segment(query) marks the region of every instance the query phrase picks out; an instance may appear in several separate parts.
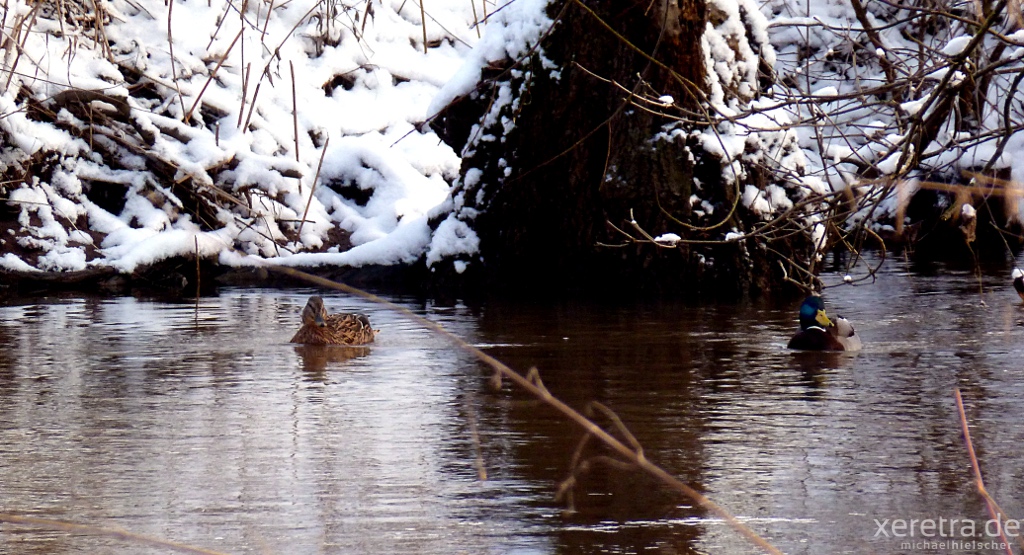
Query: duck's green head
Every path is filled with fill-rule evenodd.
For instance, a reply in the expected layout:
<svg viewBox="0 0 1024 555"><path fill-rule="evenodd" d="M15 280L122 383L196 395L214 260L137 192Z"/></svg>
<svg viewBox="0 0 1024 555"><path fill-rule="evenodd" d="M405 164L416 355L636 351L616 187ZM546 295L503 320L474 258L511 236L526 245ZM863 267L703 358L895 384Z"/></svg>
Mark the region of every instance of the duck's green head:
<svg viewBox="0 0 1024 555"><path fill-rule="evenodd" d="M800 308L800 326L803 331L811 327L816 327L829 328L835 324L828 318L821 296L813 295L806 298Z"/></svg>

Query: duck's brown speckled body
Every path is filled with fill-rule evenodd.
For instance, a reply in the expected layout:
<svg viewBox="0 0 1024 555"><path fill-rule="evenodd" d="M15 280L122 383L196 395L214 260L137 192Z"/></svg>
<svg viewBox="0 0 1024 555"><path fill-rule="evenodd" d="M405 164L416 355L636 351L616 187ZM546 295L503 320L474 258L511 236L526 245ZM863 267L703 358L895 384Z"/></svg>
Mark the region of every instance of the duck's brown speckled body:
<svg viewBox="0 0 1024 555"><path fill-rule="evenodd" d="M360 314L327 314L322 298L318 296L312 296L309 300L302 312L302 326L292 338L291 343L318 345L363 345L373 342L377 331L373 329L367 316Z"/></svg>

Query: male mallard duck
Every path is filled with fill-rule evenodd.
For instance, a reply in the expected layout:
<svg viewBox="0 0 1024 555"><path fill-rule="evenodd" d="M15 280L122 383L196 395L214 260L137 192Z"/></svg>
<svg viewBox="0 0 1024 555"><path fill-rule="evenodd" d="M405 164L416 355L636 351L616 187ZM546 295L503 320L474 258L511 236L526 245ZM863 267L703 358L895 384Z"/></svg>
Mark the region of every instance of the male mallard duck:
<svg viewBox="0 0 1024 555"><path fill-rule="evenodd" d="M839 316L834 322L827 316L822 299L816 295L812 295L803 302L800 309L800 325L801 329L790 341L786 347L793 349L824 351L855 351L862 348L862 343L849 321Z"/></svg>
<svg viewBox="0 0 1024 555"><path fill-rule="evenodd" d="M1012 273L1013 285L1014 288L1020 296L1023 301L1024 299L1024 271L1018 268L1015 268Z"/></svg>
<svg viewBox="0 0 1024 555"><path fill-rule="evenodd" d="M327 315L323 300L320 296L311 296L302 312L302 326L289 342L294 343L321 345L360 345L373 342L377 331L372 328L367 316L360 314L339 314Z"/></svg>

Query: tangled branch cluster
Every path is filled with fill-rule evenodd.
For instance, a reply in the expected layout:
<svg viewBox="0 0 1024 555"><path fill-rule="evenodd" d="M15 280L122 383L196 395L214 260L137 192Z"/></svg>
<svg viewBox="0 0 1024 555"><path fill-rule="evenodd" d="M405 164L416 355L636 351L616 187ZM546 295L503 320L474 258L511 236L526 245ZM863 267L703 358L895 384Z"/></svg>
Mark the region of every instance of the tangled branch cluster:
<svg viewBox="0 0 1024 555"><path fill-rule="evenodd" d="M782 184L822 184L790 198L793 204L761 210L763 223L744 233L725 234L722 241L740 241L761 236L769 243L794 233L808 233L820 222L828 231L818 244L822 251L838 243L858 251L866 240L881 241L874 231L900 231L908 199L921 187L948 193L957 204L986 202L995 193L1006 208L1004 224L1022 221L1016 200L1022 194L1024 130L1024 42L1020 2L945 1L875 2L831 0L807 3L772 0L764 8L772 52L761 51L761 57L772 64L771 75L761 75L771 84L757 97L746 101L740 91L732 91L729 102L716 101L713 94L701 99L701 110L682 109L679 102L667 105L655 90L636 97L635 105L676 118L687 126L714 130L723 144L731 136L746 136L749 148L739 157L762 168ZM688 235L657 238L636 230L622 233L632 242L649 242L670 248L689 241ZM754 210L759 199L772 200L763 190L740 196L745 207ZM782 133L793 139L799 151L796 155L781 141L765 141ZM985 182L1000 181L999 191L975 187L980 175ZM797 272L813 274L813 269L792 265Z"/></svg>

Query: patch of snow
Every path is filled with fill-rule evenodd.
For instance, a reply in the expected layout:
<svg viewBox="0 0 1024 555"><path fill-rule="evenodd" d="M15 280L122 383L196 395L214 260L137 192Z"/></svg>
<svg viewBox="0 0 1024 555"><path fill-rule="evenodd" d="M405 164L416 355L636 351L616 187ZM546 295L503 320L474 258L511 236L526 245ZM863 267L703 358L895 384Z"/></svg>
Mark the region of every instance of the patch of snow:
<svg viewBox="0 0 1024 555"><path fill-rule="evenodd" d="M38 272L38 269L28 264L15 254L11 253L4 253L0 258L0 268L11 271L26 272Z"/></svg>
<svg viewBox="0 0 1024 555"><path fill-rule="evenodd" d="M74 271L86 269L86 255L83 249L77 247L65 248L53 248L38 258L37 264L40 269L50 271Z"/></svg>
<svg viewBox="0 0 1024 555"><path fill-rule="evenodd" d="M674 246L679 243L682 239L680 236L674 233L666 233L654 238L654 242L660 244L668 246Z"/></svg>
<svg viewBox="0 0 1024 555"><path fill-rule="evenodd" d="M921 99L912 101L908 101L900 104L900 108L909 115L913 116L918 114L928 100L926 97Z"/></svg>
<svg viewBox="0 0 1024 555"><path fill-rule="evenodd" d="M758 92L758 70L762 59L769 64L775 64L775 53L768 36L768 22L757 3L752 0L708 0L709 9L714 9L722 20L716 24L708 23L701 37L701 43L704 54L711 103L721 110L738 101L754 99ZM726 90L733 91L730 96L738 94L739 98L727 99ZM758 48L759 53L752 48L752 43Z"/></svg>
<svg viewBox="0 0 1024 555"><path fill-rule="evenodd" d="M960 35L948 41L941 51L948 56L954 56L960 54L974 38L972 35Z"/></svg>
<svg viewBox="0 0 1024 555"><path fill-rule="evenodd" d="M763 218L769 217L773 211L770 203L766 197L765 192L752 185L746 185L742 194L741 201L742 205L755 214Z"/></svg>
<svg viewBox="0 0 1024 555"><path fill-rule="evenodd" d="M426 257L427 266L431 266L446 257L457 256L467 256L476 254L479 249L479 238L473 229L465 222L457 218L455 214L451 214L440 223L433 234Z"/></svg>
<svg viewBox="0 0 1024 555"><path fill-rule="evenodd" d="M825 227L822 223L818 223L813 226L811 231L812 235L812 243L814 246L820 261L820 256L824 249L827 236Z"/></svg>

